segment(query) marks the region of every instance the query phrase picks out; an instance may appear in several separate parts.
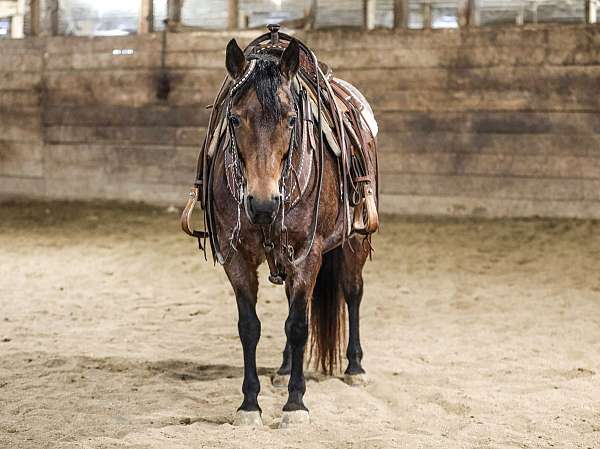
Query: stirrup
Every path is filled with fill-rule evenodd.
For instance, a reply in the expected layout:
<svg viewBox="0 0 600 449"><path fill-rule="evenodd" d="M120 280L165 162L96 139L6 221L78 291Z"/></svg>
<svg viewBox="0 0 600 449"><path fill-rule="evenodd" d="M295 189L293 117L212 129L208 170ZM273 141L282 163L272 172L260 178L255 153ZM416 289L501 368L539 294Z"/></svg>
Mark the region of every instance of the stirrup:
<svg viewBox="0 0 600 449"><path fill-rule="evenodd" d="M208 237L209 234L205 231L199 231L194 229L192 222L192 217L195 206L198 200L199 194L199 187L193 187L190 191L188 200L181 217L181 227L184 232L190 236L200 239Z"/></svg>
<svg viewBox="0 0 600 449"><path fill-rule="evenodd" d="M375 202L373 189L369 186L365 186L364 191L364 197L354 209L354 215L352 229L359 234L368 235L377 231L379 226L377 207Z"/></svg>

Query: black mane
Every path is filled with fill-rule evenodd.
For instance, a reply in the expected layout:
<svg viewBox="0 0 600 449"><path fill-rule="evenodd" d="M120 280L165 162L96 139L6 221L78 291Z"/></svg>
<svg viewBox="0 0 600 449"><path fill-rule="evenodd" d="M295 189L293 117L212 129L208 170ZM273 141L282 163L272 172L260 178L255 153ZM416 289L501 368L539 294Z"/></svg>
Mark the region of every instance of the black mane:
<svg viewBox="0 0 600 449"><path fill-rule="evenodd" d="M282 83L282 77L278 63L278 58L272 55L260 55L255 57L256 63L255 67L248 78L236 93L237 99L252 87L254 89L262 109L264 120L268 123L278 123L282 118L282 107L281 102L278 96L278 91Z"/></svg>

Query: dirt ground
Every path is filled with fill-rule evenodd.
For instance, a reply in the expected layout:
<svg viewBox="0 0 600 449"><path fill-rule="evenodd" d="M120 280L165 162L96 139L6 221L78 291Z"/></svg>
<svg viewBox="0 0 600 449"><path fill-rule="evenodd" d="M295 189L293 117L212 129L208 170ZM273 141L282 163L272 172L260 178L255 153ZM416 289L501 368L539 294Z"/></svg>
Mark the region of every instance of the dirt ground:
<svg viewBox="0 0 600 449"><path fill-rule="evenodd" d="M271 376L280 361L286 305L282 289L268 284L264 271L258 307L264 331L258 349L264 428L233 428L232 417L241 400L242 355L237 333L235 302L222 269L203 262L194 242L178 231L178 214L138 205L49 203L0 205L0 448L358 448L600 448L600 223L581 221L491 221L384 218L382 232L375 240L376 253L366 269L366 286L362 312L362 335L369 386L349 387L339 377L327 378L312 372L308 375L306 403L311 410L311 423L299 429L277 429L287 390L271 385Z"/></svg>

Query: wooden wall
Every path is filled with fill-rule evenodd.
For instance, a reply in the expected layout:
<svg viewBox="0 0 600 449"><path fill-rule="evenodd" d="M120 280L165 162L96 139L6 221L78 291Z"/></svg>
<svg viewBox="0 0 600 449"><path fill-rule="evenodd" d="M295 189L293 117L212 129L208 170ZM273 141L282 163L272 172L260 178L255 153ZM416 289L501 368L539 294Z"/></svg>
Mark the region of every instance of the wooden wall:
<svg viewBox="0 0 600 449"><path fill-rule="evenodd" d="M382 174L382 207L385 212L503 216L561 216L600 217L600 27L592 25L548 26L419 31L322 31L299 35L342 77L357 85L371 101L380 125L380 162ZM184 33L169 35L166 58L172 89L168 101L156 99L161 48L160 35L97 39L61 38L0 42L0 193L43 196L54 198L115 198L181 205L194 175L195 160L208 116L205 106L210 103L224 74L223 59L230 33ZM134 55L113 56L113 49L135 49ZM247 42L257 33L242 32L238 41Z"/></svg>

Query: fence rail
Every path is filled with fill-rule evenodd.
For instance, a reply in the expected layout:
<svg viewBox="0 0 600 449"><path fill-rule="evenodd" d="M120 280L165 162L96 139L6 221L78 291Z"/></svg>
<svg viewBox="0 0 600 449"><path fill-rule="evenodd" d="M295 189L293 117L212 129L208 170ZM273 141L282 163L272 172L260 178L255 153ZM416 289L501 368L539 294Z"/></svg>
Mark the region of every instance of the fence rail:
<svg viewBox="0 0 600 449"><path fill-rule="evenodd" d="M507 23L520 24L544 22L579 22L596 23L600 0L304 0L108 0L100 2L93 0L0 0L0 38L7 37L19 38L29 35L70 35L101 36L139 34L163 30L166 23L170 31L241 29L261 27L268 23L278 22L291 29L307 29L336 27L375 28L449 28L492 25Z"/></svg>

